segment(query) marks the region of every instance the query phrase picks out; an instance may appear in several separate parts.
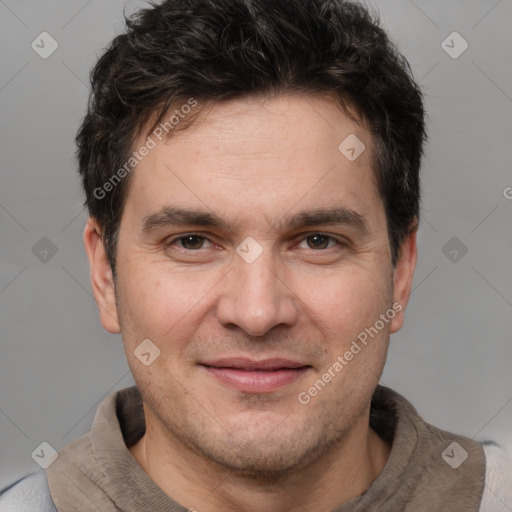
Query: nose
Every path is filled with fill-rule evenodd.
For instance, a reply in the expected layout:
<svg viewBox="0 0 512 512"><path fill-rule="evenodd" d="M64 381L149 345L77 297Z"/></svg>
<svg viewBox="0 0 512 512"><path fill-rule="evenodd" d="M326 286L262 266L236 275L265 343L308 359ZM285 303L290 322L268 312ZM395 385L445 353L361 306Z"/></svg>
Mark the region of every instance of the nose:
<svg viewBox="0 0 512 512"><path fill-rule="evenodd" d="M269 251L265 251L254 261L248 262L236 254L233 268L223 281L223 286L217 307L217 317L220 324L227 328L239 327L252 336L262 336L278 325L291 326L296 323L299 315L296 298L294 294L292 284L283 267Z"/></svg>

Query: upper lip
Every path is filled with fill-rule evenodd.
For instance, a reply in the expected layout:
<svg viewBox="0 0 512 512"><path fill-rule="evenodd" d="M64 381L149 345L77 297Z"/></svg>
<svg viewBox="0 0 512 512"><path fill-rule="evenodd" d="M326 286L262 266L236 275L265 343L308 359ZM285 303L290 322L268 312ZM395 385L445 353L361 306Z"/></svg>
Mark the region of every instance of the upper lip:
<svg viewBox="0 0 512 512"><path fill-rule="evenodd" d="M273 358L261 360L254 360L249 358L237 357L232 358L224 358L202 362L202 365L211 367L235 369L247 371L269 371L281 369L292 369L310 366L310 365L284 358Z"/></svg>

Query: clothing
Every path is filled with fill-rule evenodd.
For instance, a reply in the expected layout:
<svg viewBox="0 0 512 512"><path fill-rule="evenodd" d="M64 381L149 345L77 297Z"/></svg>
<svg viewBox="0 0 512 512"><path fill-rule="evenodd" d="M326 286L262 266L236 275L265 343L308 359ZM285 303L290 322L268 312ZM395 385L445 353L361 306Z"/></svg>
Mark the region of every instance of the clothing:
<svg viewBox="0 0 512 512"><path fill-rule="evenodd" d="M0 490L0 512L57 512L50 494L46 474L43 470L38 472L31 474L13 483L6 489Z"/></svg>
<svg viewBox="0 0 512 512"><path fill-rule="evenodd" d="M512 500L512 474L509 461L495 444L482 445L468 438L443 431L425 422L409 402L389 388L379 386L373 395L370 419L371 426L382 438L392 442L391 453L384 469L364 494L345 503L332 512L429 512L433 511L468 512L501 512L500 508L490 508L493 496ZM46 471L51 497L50 502L43 471L32 476L15 486L0 499L0 512L86 512L90 511L115 512L187 512L188 508L176 503L153 482L136 461L127 448L137 442L146 430L140 393L135 386L117 392L106 398L99 407L90 432L62 449L57 459ZM34 496L39 499L28 508L16 507L16 493L18 498ZM497 470L499 475L509 474L498 489L487 477ZM462 453L462 447L469 457L454 470L445 460L452 462ZM492 454L493 465L486 470L486 454ZM454 441L459 445L445 453L445 459L441 455ZM501 506L501 501L495 500L496 506Z"/></svg>

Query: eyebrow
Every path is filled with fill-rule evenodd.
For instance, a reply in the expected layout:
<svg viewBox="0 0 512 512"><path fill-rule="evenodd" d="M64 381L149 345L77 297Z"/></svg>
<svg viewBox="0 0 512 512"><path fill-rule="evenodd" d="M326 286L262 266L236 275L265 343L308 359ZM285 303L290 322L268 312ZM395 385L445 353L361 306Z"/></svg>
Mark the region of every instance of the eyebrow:
<svg viewBox="0 0 512 512"><path fill-rule="evenodd" d="M355 229L365 234L369 234L369 228L364 216L353 209L339 207L337 208L318 208L287 215L275 223L275 229L279 230L299 228L317 225L344 225ZM172 206L165 206L159 212L151 214L143 218L142 225L142 233L148 233L154 230L170 226L193 225L205 227L222 229L228 231L234 231L237 226L230 223L223 218L212 212L197 209Z"/></svg>

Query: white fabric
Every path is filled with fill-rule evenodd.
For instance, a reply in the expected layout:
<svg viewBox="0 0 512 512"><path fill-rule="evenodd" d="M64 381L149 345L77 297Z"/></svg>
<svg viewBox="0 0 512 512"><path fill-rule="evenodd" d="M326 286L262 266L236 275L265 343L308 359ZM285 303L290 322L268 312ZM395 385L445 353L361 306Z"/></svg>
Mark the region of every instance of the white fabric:
<svg viewBox="0 0 512 512"><path fill-rule="evenodd" d="M495 442L483 443L486 459L486 471L485 486L481 504L480 512L512 512L512 453L503 446L498 446Z"/></svg>
<svg viewBox="0 0 512 512"><path fill-rule="evenodd" d="M0 496L0 512L57 512L52 500L48 486L46 475L45 471L40 471L24 478L10 489Z"/></svg>

